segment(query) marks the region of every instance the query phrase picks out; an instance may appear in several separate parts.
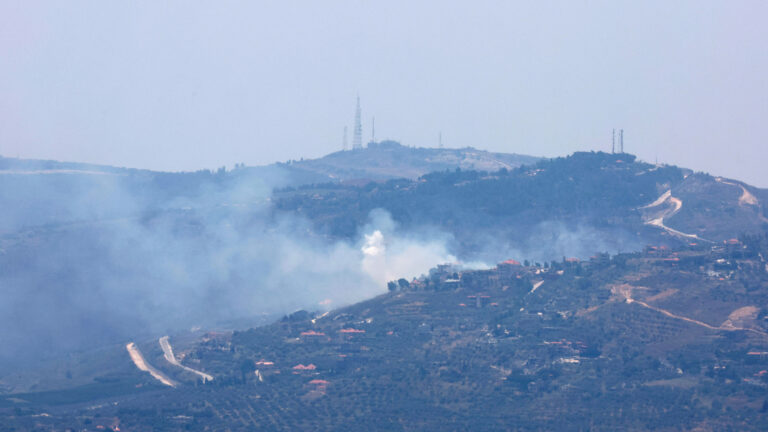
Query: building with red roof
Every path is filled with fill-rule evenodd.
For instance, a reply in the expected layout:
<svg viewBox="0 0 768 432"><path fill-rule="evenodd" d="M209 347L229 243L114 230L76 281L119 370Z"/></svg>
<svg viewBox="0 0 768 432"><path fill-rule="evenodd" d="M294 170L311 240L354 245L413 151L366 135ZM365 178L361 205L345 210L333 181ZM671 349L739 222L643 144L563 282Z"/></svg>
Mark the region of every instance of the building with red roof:
<svg viewBox="0 0 768 432"><path fill-rule="evenodd" d="M302 336L325 336L325 333L321 332L317 332L313 330L308 330L310 331L305 331L300 334Z"/></svg>
<svg viewBox="0 0 768 432"><path fill-rule="evenodd" d="M291 369L299 371L304 370L308 371L312 370L316 370L316 366L315 365L310 363L309 365L298 364Z"/></svg>

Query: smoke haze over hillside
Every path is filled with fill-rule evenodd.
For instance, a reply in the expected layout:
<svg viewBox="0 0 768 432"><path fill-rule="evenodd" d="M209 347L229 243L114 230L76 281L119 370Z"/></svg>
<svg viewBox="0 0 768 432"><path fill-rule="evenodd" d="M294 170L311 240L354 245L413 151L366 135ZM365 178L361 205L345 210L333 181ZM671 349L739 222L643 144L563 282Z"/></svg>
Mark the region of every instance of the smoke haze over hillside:
<svg viewBox="0 0 768 432"><path fill-rule="evenodd" d="M559 260L563 256L587 256L595 252L639 249L638 239L619 231L609 233L584 225L567 226L558 222L541 222L519 245L492 236L479 241L480 249L465 255L449 230L424 223L408 227L398 226L387 211L375 208L352 238L332 240L319 234L312 223L289 212L274 212L270 205L273 186L283 184L285 176L257 177L233 172L210 178L183 177L179 194L169 194L167 188L131 175L5 175L0 194L10 204L2 216L4 236L0 244L0 284L4 299L0 306L0 324L5 330L0 337L0 361L19 361L43 353L47 355L201 326L205 328L243 328L298 309L323 310L357 302L385 292L387 281L418 276L440 263L451 263L472 267L488 267L503 259Z"/></svg>
<svg viewBox="0 0 768 432"><path fill-rule="evenodd" d="M87 347L196 326L225 327L238 323L253 324L259 320L303 308L311 310L326 309L356 302L386 292L386 282L394 277L416 277L435 265L456 259L447 252L446 236L429 238L399 230L386 212L374 212L356 240L330 242L314 234L310 223L290 215L270 216L268 184L249 178L223 188L207 183L196 198L180 198L160 209L145 207L152 197L134 195L119 176L90 177L86 187L70 189L60 215L72 223L28 230L6 238L2 253L0 320L3 361L20 360L33 355ZM47 203L45 194L57 194L57 190L40 186L29 206L12 209L4 214L7 227L14 221L28 220ZM92 209L114 209L115 219L101 219Z"/></svg>

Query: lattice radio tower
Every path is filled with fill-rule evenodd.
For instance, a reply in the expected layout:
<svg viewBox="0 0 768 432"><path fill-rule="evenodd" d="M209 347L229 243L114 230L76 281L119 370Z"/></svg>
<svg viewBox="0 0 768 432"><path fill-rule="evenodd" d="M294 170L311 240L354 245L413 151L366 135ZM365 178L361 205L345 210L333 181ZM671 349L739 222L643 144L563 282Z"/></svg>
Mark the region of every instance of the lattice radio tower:
<svg viewBox="0 0 768 432"><path fill-rule="evenodd" d="M623 133L623 129L620 129L619 139L620 147L620 153L624 154L624 142L623 138L624 134Z"/></svg>
<svg viewBox="0 0 768 432"><path fill-rule="evenodd" d="M362 133L361 114L360 99L358 95L357 100L354 125L353 138L353 150L362 149Z"/></svg>

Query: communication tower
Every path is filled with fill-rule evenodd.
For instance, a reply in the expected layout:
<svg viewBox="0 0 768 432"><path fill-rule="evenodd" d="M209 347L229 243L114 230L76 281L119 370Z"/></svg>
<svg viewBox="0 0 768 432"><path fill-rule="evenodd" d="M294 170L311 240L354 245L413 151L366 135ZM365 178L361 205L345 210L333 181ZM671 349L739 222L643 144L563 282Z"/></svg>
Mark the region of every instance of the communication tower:
<svg viewBox="0 0 768 432"><path fill-rule="evenodd" d="M357 100L354 125L353 138L353 150L357 150L362 148L362 133L361 114L360 99L358 95Z"/></svg>
<svg viewBox="0 0 768 432"><path fill-rule="evenodd" d="M624 134L623 133L623 129L620 129L619 141L620 143L620 153L624 154L624 142L623 138Z"/></svg>

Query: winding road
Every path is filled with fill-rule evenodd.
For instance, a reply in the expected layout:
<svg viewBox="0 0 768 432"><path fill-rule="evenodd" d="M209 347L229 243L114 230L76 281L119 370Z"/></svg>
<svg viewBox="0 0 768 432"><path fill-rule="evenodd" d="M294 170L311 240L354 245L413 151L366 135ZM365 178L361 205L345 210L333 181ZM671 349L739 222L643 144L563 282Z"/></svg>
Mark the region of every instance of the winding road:
<svg viewBox="0 0 768 432"><path fill-rule="evenodd" d="M164 354L165 359L171 364L184 370L195 374L201 377L204 383L208 381L212 381L214 377L208 374L191 368L183 365L176 359L169 341L169 336L164 336L159 339L159 343Z"/></svg>
<svg viewBox="0 0 768 432"><path fill-rule="evenodd" d="M669 311L649 304L643 301L635 299L631 297L631 291L625 290L618 290L614 292L620 294L628 304L636 304L662 314L668 317L697 325L711 330L720 331L743 331L750 332L768 339L768 333L756 329L744 327L739 327L731 325L726 325L714 326L698 320L673 313Z"/></svg>
<svg viewBox="0 0 768 432"><path fill-rule="evenodd" d="M739 199L739 205L744 206L753 206L757 209L759 218L764 222L768 223L768 218L765 217L760 209L760 205L759 201L755 195L748 191L746 187L741 184L734 183L729 181L727 181L720 177L718 177L715 181L731 186L738 187L742 190L742 194Z"/></svg>
<svg viewBox="0 0 768 432"><path fill-rule="evenodd" d="M678 212L682 208L683 204L682 200L672 196L671 189L669 189L652 203L639 208L642 209L650 209L668 203L672 203L672 208L668 208L657 214L657 217L644 217L644 224L654 226L664 230L675 236L699 240L711 243L715 243L710 240L705 239L693 234L688 234L667 226L664 223L664 218L670 217Z"/></svg>
<svg viewBox="0 0 768 432"><path fill-rule="evenodd" d="M743 185L727 181L720 177L716 178L717 182L741 188L742 194L739 199L739 205L751 205L755 206L759 205L758 199L750 192Z"/></svg>

